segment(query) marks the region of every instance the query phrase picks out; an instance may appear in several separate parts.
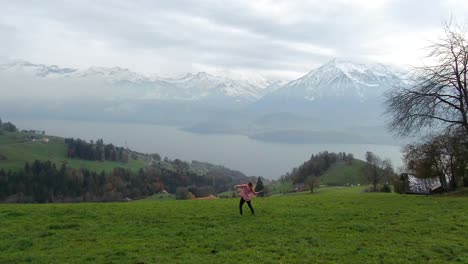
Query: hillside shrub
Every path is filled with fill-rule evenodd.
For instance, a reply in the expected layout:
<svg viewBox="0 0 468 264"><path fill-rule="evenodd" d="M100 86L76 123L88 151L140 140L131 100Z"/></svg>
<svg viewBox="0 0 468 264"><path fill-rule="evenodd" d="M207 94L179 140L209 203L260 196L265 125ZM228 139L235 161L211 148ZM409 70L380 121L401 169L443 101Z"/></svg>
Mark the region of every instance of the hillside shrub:
<svg viewBox="0 0 468 264"><path fill-rule="evenodd" d="M188 191L198 198L199 197L206 197L215 193L213 187L211 186L202 186L200 187L194 186L188 188Z"/></svg>
<svg viewBox="0 0 468 264"><path fill-rule="evenodd" d="M369 185L365 190L364 188L364 192L391 192L391 188L390 185L386 184L382 185L377 185L375 189L373 185Z"/></svg>
<svg viewBox="0 0 468 264"><path fill-rule="evenodd" d="M230 192L226 192L218 194L218 198L232 198L232 193Z"/></svg>
<svg viewBox="0 0 468 264"><path fill-rule="evenodd" d="M189 190L187 187L178 187L176 190L176 200L184 200L193 199L194 197L194 196Z"/></svg>
<svg viewBox="0 0 468 264"><path fill-rule="evenodd" d="M390 185L386 184L385 184L380 188L380 192L384 192L389 193L391 192L391 189Z"/></svg>
<svg viewBox="0 0 468 264"><path fill-rule="evenodd" d="M393 180L393 190L395 193L404 194L405 192L405 185L404 181L402 181L398 178L397 178Z"/></svg>
<svg viewBox="0 0 468 264"><path fill-rule="evenodd" d="M104 195L102 200L105 202L110 202L122 200L124 197L122 193L118 192L106 192Z"/></svg>

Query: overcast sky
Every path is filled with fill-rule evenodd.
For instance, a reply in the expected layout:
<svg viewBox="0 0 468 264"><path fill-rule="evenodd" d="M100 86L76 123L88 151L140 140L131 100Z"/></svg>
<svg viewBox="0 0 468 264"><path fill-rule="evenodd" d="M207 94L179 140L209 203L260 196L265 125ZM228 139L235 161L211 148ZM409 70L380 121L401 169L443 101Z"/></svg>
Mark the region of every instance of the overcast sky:
<svg viewBox="0 0 468 264"><path fill-rule="evenodd" d="M173 74L185 72L230 70L241 72L255 72L271 78L296 78L334 57L397 64L417 64L424 54L424 47L437 38L443 21L453 16L465 25L468 17L468 3L464 0L437 1L433 0L360 0L276 1L268 0L202 1L175 0L161 1L133 1L121 0L103 1L85 0L63 1L14 1L0 0L0 57L11 59L23 59L34 63L53 64L66 67L83 68L93 66L119 66L143 73Z"/></svg>

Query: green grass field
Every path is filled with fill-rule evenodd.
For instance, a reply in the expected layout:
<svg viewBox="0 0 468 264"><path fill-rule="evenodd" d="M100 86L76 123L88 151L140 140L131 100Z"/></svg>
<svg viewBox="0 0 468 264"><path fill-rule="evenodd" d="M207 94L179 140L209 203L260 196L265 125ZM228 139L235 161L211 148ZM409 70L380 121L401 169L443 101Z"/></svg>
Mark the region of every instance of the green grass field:
<svg viewBox="0 0 468 264"><path fill-rule="evenodd" d="M385 193L362 193L362 188L329 188L320 190L315 194L304 194L254 199L253 204L258 215L252 217L246 206L244 216L238 216L238 199L170 201L161 202L148 200L124 203L13 205L0 204L0 263L188 263L425 263L468 263L468 197L398 195Z"/></svg>
<svg viewBox="0 0 468 264"><path fill-rule="evenodd" d="M130 159L128 163L108 161L91 161L67 158L67 149L63 138L55 137L47 137L50 139L49 143L35 142L25 142L24 139L25 133L4 132L0 135L0 154L8 158L5 160L0 160L0 168L7 170L17 170L24 167L25 162L31 162L35 160L39 160L44 161L49 160L59 165L65 161L70 166L76 168L85 168L96 171L109 171L117 167L121 167L136 170L145 166L145 161L140 159L138 160Z"/></svg>

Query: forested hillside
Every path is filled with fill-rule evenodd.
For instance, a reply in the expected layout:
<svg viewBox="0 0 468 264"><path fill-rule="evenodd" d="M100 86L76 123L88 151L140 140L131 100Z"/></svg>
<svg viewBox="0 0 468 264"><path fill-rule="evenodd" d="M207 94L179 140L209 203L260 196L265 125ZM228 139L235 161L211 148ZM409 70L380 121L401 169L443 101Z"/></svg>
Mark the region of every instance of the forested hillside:
<svg viewBox="0 0 468 264"><path fill-rule="evenodd" d="M325 151L317 154L313 154L310 159L291 171L284 176L285 179L290 180L294 183L302 183L306 182L308 178L313 177L319 177L323 175L333 166L338 164L342 164L350 166L353 164L354 158L353 154L347 154L343 152L337 153Z"/></svg>
<svg viewBox="0 0 468 264"><path fill-rule="evenodd" d="M43 131L19 131L13 124L8 123L8 131L2 127L0 131L0 201L9 202L67 202L90 201L119 201L127 198L134 199L141 198L165 191L175 194L178 188L188 188L192 195L199 196L214 194L225 191L246 178L245 174L224 167L197 161L187 162L177 159L162 158L156 153L151 154L139 153L126 148L104 143L102 139L89 142L79 139L54 137L48 136Z"/></svg>

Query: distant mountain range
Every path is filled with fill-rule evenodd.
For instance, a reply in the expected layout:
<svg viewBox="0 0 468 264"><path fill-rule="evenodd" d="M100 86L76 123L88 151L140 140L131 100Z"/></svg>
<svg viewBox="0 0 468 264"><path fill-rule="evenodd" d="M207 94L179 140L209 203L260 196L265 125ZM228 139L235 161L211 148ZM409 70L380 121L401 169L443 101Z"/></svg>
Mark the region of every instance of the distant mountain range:
<svg viewBox="0 0 468 264"><path fill-rule="evenodd" d="M328 137L335 138L334 142L343 142L343 133L349 133L349 127L359 125L374 133L373 137L364 136L360 131L348 137L351 141L369 141L373 143L379 142L380 134L385 134L384 123L381 116L382 110L382 94L391 87L406 85L405 72L398 68L378 63L364 64L347 60L333 59L296 80L288 81L273 81L256 74L243 75L230 73L212 74L204 72L190 73L176 77L149 76L118 67L93 67L86 69L63 68L53 65L35 64L24 61L10 61L0 65L1 93L7 96L12 89L24 88L24 93L15 98L30 97L28 104L22 105L11 100L3 102L0 111L26 116L30 114L55 117L102 120L142 122L176 125L190 131L200 133L230 133L243 134L261 140L290 142L299 139L298 143L307 142L326 141ZM67 97L66 89L78 81L79 88L69 88L71 92L82 87L96 85L90 91L75 95L74 99L56 99L61 92ZM45 99L35 107L35 95L39 90L46 92L51 86L60 86L51 92L50 103ZM22 84L23 75L33 79L29 82ZM9 87L13 80L21 84ZM101 90L108 89L100 96L96 95Z"/></svg>
<svg viewBox="0 0 468 264"><path fill-rule="evenodd" d="M83 70L68 68L62 68L55 65L34 64L26 61L14 61L0 65L0 72L7 73L24 73L41 78L90 79L99 79L115 86L130 86L130 89L142 89L139 98L163 100L189 100L194 101L211 99L230 98L236 102L252 102L257 100L267 93L279 87L282 82L274 81L269 81L260 76L253 75L248 77L238 76L233 77L229 76L218 76L203 72L199 72L195 74L188 73L180 77L170 78L155 75L150 77L119 67L92 67Z"/></svg>
<svg viewBox="0 0 468 264"><path fill-rule="evenodd" d="M174 100L204 100L208 98L214 98L227 97L237 101L254 102L264 97L280 97L284 100L301 98L309 101L313 101L328 97L345 97L356 98L362 101L369 97L378 96L385 90L396 85L404 84L402 70L381 64L364 64L343 60L334 59L329 62L311 71L299 79L288 82L284 81L270 81L259 75L253 75L248 78L240 76L216 76L202 71L195 74L188 73L180 77L173 78L153 76L149 77L120 67L92 67L82 70L70 68L64 68L54 65L35 64L24 61L13 61L8 63L0 64L0 72L25 73L44 78L72 78L87 79L100 78L113 85L132 85L134 90L143 85L148 99ZM153 89L148 91L148 86Z"/></svg>

